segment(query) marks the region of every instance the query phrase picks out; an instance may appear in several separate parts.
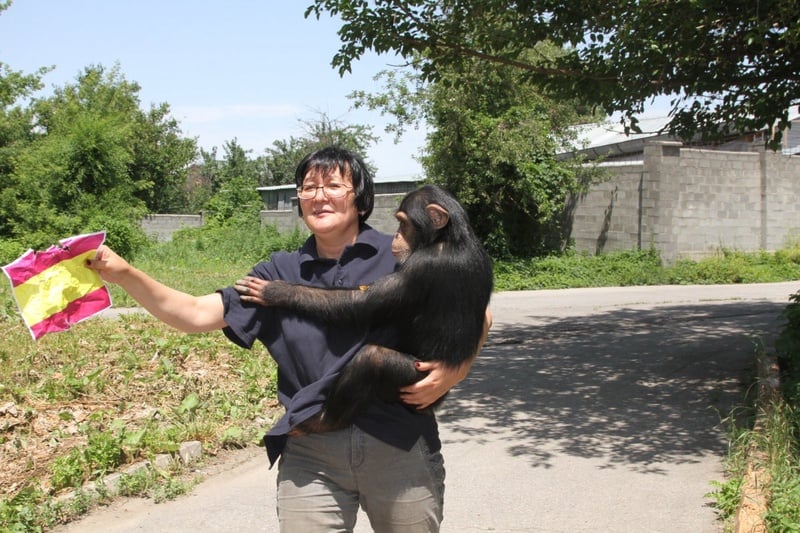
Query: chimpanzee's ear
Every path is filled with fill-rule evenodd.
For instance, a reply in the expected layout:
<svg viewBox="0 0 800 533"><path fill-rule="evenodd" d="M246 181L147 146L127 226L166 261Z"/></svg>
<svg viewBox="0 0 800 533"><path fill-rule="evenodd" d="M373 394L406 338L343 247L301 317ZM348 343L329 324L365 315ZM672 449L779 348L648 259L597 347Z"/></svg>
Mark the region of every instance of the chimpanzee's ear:
<svg viewBox="0 0 800 533"><path fill-rule="evenodd" d="M448 211L438 204L428 204L426 207L426 211L430 219L434 229L438 230L446 226L449 221L449 215Z"/></svg>

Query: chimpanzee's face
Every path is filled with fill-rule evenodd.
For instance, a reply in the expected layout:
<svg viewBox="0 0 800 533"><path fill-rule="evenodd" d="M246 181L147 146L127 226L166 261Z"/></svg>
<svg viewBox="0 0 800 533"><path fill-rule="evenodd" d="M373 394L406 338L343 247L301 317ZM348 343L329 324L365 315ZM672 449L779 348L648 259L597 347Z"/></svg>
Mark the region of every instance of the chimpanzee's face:
<svg viewBox="0 0 800 533"><path fill-rule="evenodd" d="M413 241L413 229L405 212L399 210L395 216L397 218L399 225L392 242L392 253L400 263L405 261L411 253L411 244Z"/></svg>

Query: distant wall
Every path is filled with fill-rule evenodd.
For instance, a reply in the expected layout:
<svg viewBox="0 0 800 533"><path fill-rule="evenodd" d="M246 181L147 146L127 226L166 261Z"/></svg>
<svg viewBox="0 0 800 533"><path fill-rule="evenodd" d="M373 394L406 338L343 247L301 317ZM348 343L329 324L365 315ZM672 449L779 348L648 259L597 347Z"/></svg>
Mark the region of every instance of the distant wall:
<svg viewBox="0 0 800 533"><path fill-rule="evenodd" d="M143 218L140 222L142 228L147 235L153 237L160 242L171 240L173 232L185 227L199 227L204 225L204 218L202 214L192 215L154 214Z"/></svg>
<svg viewBox="0 0 800 533"><path fill-rule="evenodd" d="M376 194L373 211L367 222L374 228L385 233L394 233L398 227L394 214L400 201L404 197L403 193L396 194ZM299 215L295 198L291 210L261 210L261 218L262 224L275 224L280 233L290 232L297 228L307 230Z"/></svg>
<svg viewBox="0 0 800 533"><path fill-rule="evenodd" d="M175 231L185 227L198 227L203 226L205 221L203 215L186 215L155 214L147 216L140 221L141 226L147 235L153 237L160 242L169 241ZM397 222L394 215L396 209L404 195L402 192L394 194L376 194L373 211L368 221L371 226L385 233L394 233L397 228ZM262 224L275 224L280 233L287 233L299 228L305 232L306 228L302 220L298 215L296 199L289 210L261 210L260 215Z"/></svg>
<svg viewBox="0 0 800 533"><path fill-rule="evenodd" d="M752 252L761 250L774 251L800 236L800 157L765 151L743 152L719 151L687 147L675 142L657 141L645 145L643 161L606 167L611 177L587 191L570 199L567 217L567 237L573 240L576 250L596 253L654 247L668 264L680 258L701 258L724 248ZM203 225L202 215L150 215L141 221L145 232L162 240L169 240L173 232L182 227L195 227ZM398 226L393 215L404 193L376 194L374 211L368 221L375 229L392 234ZM294 200L289 210L261 210L262 223L275 224L282 233L298 228L305 230Z"/></svg>
<svg viewBox="0 0 800 533"><path fill-rule="evenodd" d="M645 144L643 164L606 167L612 178L595 186L588 193L573 198L570 216L570 236L578 250L599 253L606 251L654 247L667 262L686 257L696 259L726 248L750 252L761 250L775 251L800 233L800 158L771 152L728 152L684 147L679 143L664 141Z"/></svg>

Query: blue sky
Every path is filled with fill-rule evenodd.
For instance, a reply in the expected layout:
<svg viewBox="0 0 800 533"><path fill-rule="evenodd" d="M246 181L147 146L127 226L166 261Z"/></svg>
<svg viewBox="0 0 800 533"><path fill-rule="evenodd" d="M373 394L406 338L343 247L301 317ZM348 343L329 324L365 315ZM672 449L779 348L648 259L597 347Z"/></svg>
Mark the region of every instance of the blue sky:
<svg viewBox="0 0 800 533"><path fill-rule="evenodd" d="M388 120L377 112L353 109L346 95L355 90L379 92L382 88L372 77L397 61L393 57L372 55L354 63L353 73L341 77L329 64L339 45L337 21L302 17L309 0L234 0L218 1L194 0L14 0L10 8L0 14L0 61L16 71L31 72L43 66L56 66L44 79L46 91L73 81L86 66L100 64L111 69L117 63L127 80L141 84L140 97L144 108L154 103L168 102L185 135L198 138L199 145L207 149L217 146L221 154L223 142L234 138L255 157L274 141L304 134L301 121L315 121L321 112L341 122L371 125L382 140L365 155L377 166L379 179L420 174L420 166L414 159L425 139L422 131L409 131L398 146L382 129Z"/></svg>

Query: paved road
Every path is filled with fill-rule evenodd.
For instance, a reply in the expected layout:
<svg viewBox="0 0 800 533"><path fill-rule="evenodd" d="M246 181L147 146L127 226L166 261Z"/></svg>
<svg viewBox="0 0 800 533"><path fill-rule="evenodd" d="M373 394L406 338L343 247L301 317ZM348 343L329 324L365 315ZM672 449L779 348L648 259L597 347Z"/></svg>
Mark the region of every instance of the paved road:
<svg viewBox="0 0 800 533"><path fill-rule="evenodd" d="M618 288L500 293L492 299L495 327L469 378L455 390L440 415L447 473L444 532L720 532L706 493L713 489L708 482L721 479L726 446L724 417L741 397L756 346L763 343L770 348L788 297L800 288L800 282L758 285ZM199 485L191 495L160 505L137 499L118 502L59 532L94 532L277 531L274 510L274 470L268 470L265 456L258 450L245 453L237 465ZM361 517L356 532L370 531L365 518Z"/></svg>

